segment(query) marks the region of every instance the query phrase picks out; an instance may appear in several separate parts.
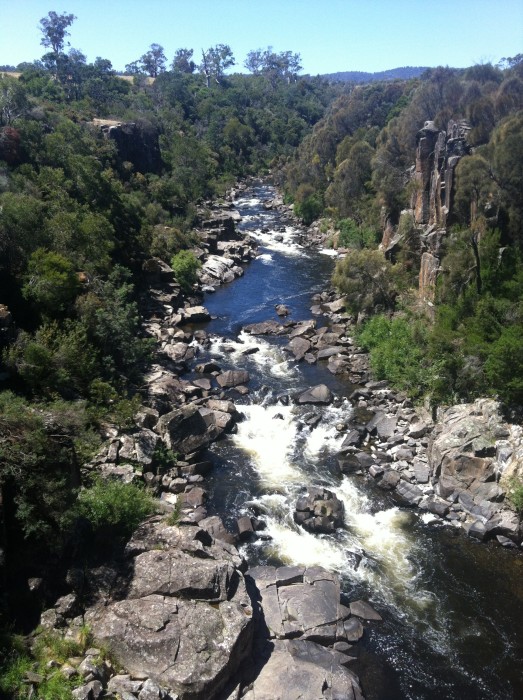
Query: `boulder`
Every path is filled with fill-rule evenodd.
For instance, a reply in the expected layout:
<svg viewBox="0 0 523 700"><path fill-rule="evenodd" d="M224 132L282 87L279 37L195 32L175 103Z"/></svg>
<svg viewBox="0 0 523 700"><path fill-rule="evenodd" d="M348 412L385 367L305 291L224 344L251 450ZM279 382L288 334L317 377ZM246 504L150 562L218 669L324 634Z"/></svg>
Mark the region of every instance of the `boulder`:
<svg viewBox="0 0 523 700"><path fill-rule="evenodd" d="M252 685L252 689L243 696L243 700L321 700L325 698L340 700L363 700L363 695L356 675L340 664L336 653L313 642L304 640L286 641L275 640L271 655Z"/></svg>
<svg viewBox="0 0 523 700"><path fill-rule="evenodd" d="M161 416L156 427L156 431L168 448L175 452L186 455L196 452L205 448L212 442L222 435L225 430L230 427L231 415L227 413L215 412L209 409L201 408L195 404L188 404Z"/></svg>
<svg viewBox="0 0 523 700"><path fill-rule="evenodd" d="M297 403L301 405L306 404L330 404L333 399L332 393L326 385L320 384L309 389L298 395L297 399Z"/></svg>
<svg viewBox="0 0 523 700"><path fill-rule="evenodd" d="M285 332L288 330L284 326L276 321L269 320L269 321L262 322L248 325L243 328L244 331L252 335L279 335L283 332Z"/></svg>
<svg viewBox="0 0 523 700"><path fill-rule="evenodd" d="M127 599L102 604L86 611L86 618L98 643L106 645L133 678L151 678L154 684L143 697L160 697L160 685L171 689L182 698L194 700L208 700L215 697L249 654L253 629L251 603L246 590L243 576L237 567L239 560L237 552L225 543L221 543L197 527L166 527L156 518L140 527L125 551L129 559L122 583L128 589Z"/></svg>
<svg viewBox="0 0 523 700"><path fill-rule="evenodd" d="M250 381L250 376L248 372L244 370L229 370L217 376L216 380L222 388L228 388L246 384Z"/></svg>
<svg viewBox="0 0 523 700"><path fill-rule="evenodd" d="M307 530L312 532L325 533L333 532L344 524L344 507L342 502L330 491L326 489L310 487L305 495L299 498L296 504L296 508L294 514L294 521L299 524Z"/></svg>
<svg viewBox="0 0 523 700"><path fill-rule="evenodd" d="M311 348L311 344L309 340L300 336L295 336L297 337L292 338L288 344L285 349L291 352L294 356L297 361L302 360Z"/></svg>

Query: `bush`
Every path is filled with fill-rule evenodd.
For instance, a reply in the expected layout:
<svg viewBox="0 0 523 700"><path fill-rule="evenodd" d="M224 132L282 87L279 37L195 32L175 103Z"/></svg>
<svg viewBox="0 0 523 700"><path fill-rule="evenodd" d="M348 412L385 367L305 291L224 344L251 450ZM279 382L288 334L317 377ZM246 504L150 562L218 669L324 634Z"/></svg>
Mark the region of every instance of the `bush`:
<svg viewBox="0 0 523 700"><path fill-rule="evenodd" d="M394 386L409 393L413 396L420 396L428 389L431 383L431 371L423 362L426 351L427 332L424 326L406 318L389 319L383 316L376 316L367 322L365 326L358 336L358 340L362 347L370 351L370 360L372 369L377 379L386 379Z"/></svg>
<svg viewBox="0 0 523 700"><path fill-rule="evenodd" d="M338 247L351 248L355 249L370 248L376 245L378 234L374 229L360 226L352 219L341 219L338 223L339 230L338 239Z"/></svg>
<svg viewBox="0 0 523 700"><path fill-rule="evenodd" d="M134 484L127 484L117 481L106 481L98 480L90 487L80 492L74 512L78 516L88 518L96 534L103 535L107 533L119 535L125 537L130 536L140 522L150 515L154 509L152 498L148 492Z"/></svg>
<svg viewBox="0 0 523 700"><path fill-rule="evenodd" d="M190 292L197 279L197 271L201 268L201 263L191 251L187 250L182 250L172 257L171 265L175 273L176 279L179 283L185 292Z"/></svg>
<svg viewBox="0 0 523 700"><path fill-rule="evenodd" d="M509 489L507 493L507 497L518 514L523 514L523 480L515 476L510 479L509 484Z"/></svg>

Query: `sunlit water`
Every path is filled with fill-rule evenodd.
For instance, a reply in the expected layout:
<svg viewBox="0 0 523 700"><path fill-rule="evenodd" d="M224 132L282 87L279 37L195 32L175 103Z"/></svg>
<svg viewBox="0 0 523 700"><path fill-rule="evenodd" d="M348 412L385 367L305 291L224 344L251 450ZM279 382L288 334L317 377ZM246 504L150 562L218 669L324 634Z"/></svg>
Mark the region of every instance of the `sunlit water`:
<svg viewBox="0 0 523 700"><path fill-rule="evenodd" d="M311 295L324 287L333 268L333 256L306 251L297 242L297 230L280 219L276 212L264 210L260 202L273 196L271 188L260 185L235 202L243 217L241 226L258 240L260 256L247 268L245 276L207 297L204 304L217 319L206 327L213 339L207 354L225 368L246 368L251 375L250 394L235 401L243 416L236 433L214 447L215 468L210 478L210 507L233 529L236 516L255 510L266 523L265 538L244 546L244 553L252 563L319 564L339 573L347 599L368 599L382 612L384 623L368 627L354 669L361 677L367 700L466 700L487 699L505 700L523 697L521 662L523 655L523 562L520 555L471 541L453 527L433 524L433 519L403 508L361 476L341 477L335 459L342 437L336 426L351 421L352 409L348 397L353 387L332 376L321 362L314 366L298 363L283 350L286 338L253 337L240 330L246 324L277 318L273 306L283 302L291 308L291 320L309 319ZM345 505L345 526L332 535L313 535L293 522L294 503L308 485L323 485L333 490ZM320 382L327 383L339 398L335 405L319 409L293 404L292 398L297 392ZM310 412L321 413L321 422L311 430L305 423Z"/></svg>

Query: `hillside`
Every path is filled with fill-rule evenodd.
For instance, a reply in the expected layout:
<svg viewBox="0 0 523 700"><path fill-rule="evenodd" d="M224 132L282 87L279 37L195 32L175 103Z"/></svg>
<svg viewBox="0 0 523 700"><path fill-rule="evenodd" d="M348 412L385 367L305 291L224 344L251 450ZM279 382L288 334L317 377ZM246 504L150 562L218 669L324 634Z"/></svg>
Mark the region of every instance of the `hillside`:
<svg viewBox="0 0 523 700"><path fill-rule="evenodd" d="M327 80L332 81L359 83L368 83L380 81L399 80L406 80L419 77L430 68L426 67L409 67L400 67L383 71L375 72L349 71L341 71L322 75L321 77Z"/></svg>

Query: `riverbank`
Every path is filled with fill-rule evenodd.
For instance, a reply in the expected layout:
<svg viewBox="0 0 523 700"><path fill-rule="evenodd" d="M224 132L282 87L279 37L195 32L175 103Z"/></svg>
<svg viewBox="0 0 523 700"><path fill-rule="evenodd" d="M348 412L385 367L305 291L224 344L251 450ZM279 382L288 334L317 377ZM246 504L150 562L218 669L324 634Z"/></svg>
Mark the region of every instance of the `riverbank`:
<svg viewBox="0 0 523 700"><path fill-rule="evenodd" d="M404 484L429 489L419 478L422 463L428 464L430 424L418 416L409 401L370 379L366 357L350 338L350 322L339 301L324 293L315 299L316 315L307 318L311 294L273 298L280 290L275 285L266 299L253 280L255 319L271 309L275 317L263 329L246 326L250 336L235 321L233 337L214 337L199 324L222 310L223 296L218 285L209 300L210 312L197 308L202 298L196 295L181 306L173 303L176 286L168 269L161 267L152 288L172 296L161 300L165 316L157 306L146 322L158 341L158 362L149 378L147 407L140 412L140 430L112 437L92 468L128 479L142 479L158 490L164 510L175 514L181 527L166 526L157 519L128 547L123 570L115 567L105 573L106 588L100 587L100 574L87 572L82 580L95 599L87 618L107 629L119 629L117 640L133 631L131 647L143 649L147 640L155 645L166 628L186 651L199 628L194 621L178 637L176 622L187 613L179 598L220 610L209 637L232 615L235 637L226 642L228 653L217 657L208 635L203 648L214 670L189 660L210 680L195 692L216 693L245 661L252 647L259 661L272 645L277 663L258 675L266 684L268 676L282 688L292 688L295 681L278 677L275 669L288 668L289 656L297 660L296 673L301 676L316 658L315 683L328 684L330 676L320 681L322 662L361 667L367 697L408 697L391 680L388 696L372 685L380 663L368 655L368 639L390 636L391 605L395 599L383 586L405 586L412 575L408 562L414 551L399 532L390 532L391 570L386 572L388 554L371 542L385 528L395 529L392 518L404 517L396 507L356 518L356 501L347 500L352 483L393 484L399 499ZM286 589L308 584L318 559L345 577L368 578L375 595L386 621L382 630L377 622L367 622L365 632L350 604L360 597L343 594L344 609L339 609L341 588L334 595L336 618L330 612L323 622L297 621L292 609L317 609L310 601L290 604ZM250 575L261 581L251 598L252 615L245 606L243 585L250 580L233 545L239 535L250 561L269 558L299 563L302 556L310 559L294 569L264 568L268 576ZM280 245L284 250L295 233L281 217L255 234L270 245L264 248L257 265L266 286ZM168 686L180 681L144 681L144 669L132 665L134 687L126 691L140 697L144 683ZM344 503L346 527L329 529L325 509L337 510L336 502ZM264 632L263 646L251 646L256 617L270 621L271 633ZM248 675L239 680L231 697L259 697ZM178 454L167 469L157 464L158 444ZM298 463L289 458L289 445L303 440L306 447ZM364 547L350 546L346 537L362 531L364 523L370 534L362 540ZM234 284L223 288L224 294L246 294L240 274ZM356 697L357 683L340 670L348 697ZM194 572L195 579L175 584L169 572ZM302 513L308 521L309 537L292 523ZM341 580L335 575L315 570L315 582ZM248 460L263 453L266 462L257 463L251 478ZM229 442L241 448L238 465L228 453ZM273 301L285 302L287 316L278 316ZM333 388L311 382L330 374ZM146 619L158 614L159 628L152 631ZM323 461L329 471L306 470ZM252 494L236 504L234 499L249 488ZM277 622L271 611L291 611ZM77 609L72 605L63 620L72 620ZM329 325L320 326L323 312L330 314ZM219 502L219 489L226 489L228 501ZM334 457L321 457L324 445ZM395 566L396 579L386 578ZM257 602L267 591L260 611ZM219 329L230 327L216 319ZM199 561L208 562L203 573ZM370 474L373 466L384 471ZM193 692L180 687L178 694ZM64 600L56 608L66 610ZM236 521L239 533L231 532ZM403 615L414 614L405 607Z"/></svg>

